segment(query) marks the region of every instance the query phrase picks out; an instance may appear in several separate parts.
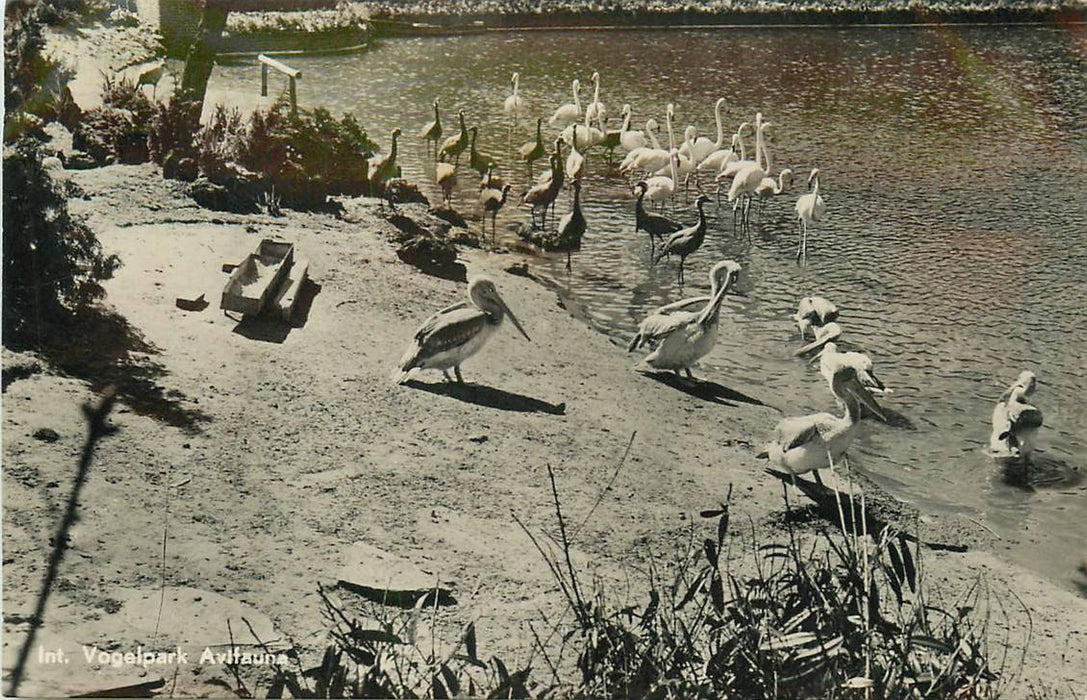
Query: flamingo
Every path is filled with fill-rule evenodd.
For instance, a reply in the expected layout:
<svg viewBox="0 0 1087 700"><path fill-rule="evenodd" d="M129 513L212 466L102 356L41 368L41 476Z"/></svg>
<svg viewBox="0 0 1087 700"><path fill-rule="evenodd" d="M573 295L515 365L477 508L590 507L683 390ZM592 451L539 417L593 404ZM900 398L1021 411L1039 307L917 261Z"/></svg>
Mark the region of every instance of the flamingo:
<svg viewBox="0 0 1087 700"><path fill-rule="evenodd" d="M760 159L760 150L758 146L758 137L763 123L761 111L756 114L755 124L753 128L756 136L756 149L755 160L748 160L746 157L746 151L745 144L743 140L743 126L749 124L745 121L737 133L739 138L741 150L740 158L725 164L719 172L716 178L718 182L724 182L734 177L737 172L750 165L759 165Z"/></svg>
<svg viewBox="0 0 1087 700"><path fill-rule="evenodd" d="M650 144L630 149L619 167L620 173L630 173L637 169L637 161L643 153L649 150L661 151L661 146L655 134L658 129L658 123L652 118L646 121L646 128L643 136L643 140L647 136ZM662 151L667 155L667 150Z"/></svg>
<svg viewBox="0 0 1087 700"><path fill-rule="evenodd" d="M482 232L485 237L485 222L488 212L491 216L492 220L492 242L496 235L496 219L498 211L505 205L511 185L505 184L499 189L489 187L481 190L480 195L480 203L484 213L482 219Z"/></svg>
<svg viewBox="0 0 1087 700"><path fill-rule="evenodd" d="M585 158L577 149L578 138L576 130L574 130L570 153L567 157L565 165L566 175L571 181L578 180L581 176L584 168Z"/></svg>
<svg viewBox="0 0 1087 700"><path fill-rule="evenodd" d="M576 122L582 115L582 113L579 96L580 84L579 80L575 79L571 83L573 98L573 103L568 103L563 105L556 109L548 123L553 126L564 126Z"/></svg>
<svg viewBox="0 0 1087 700"><path fill-rule="evenodd" d="M726 260L715 264L710 272L710 296L702 295L688 298L659 307L642 321L635 335L627 345L628 353L644 345L653 345L676 324L678 314L685 314L685 320L692 320L698 314L690 308L699 305L704 305L715 297L728 276L731 266L737 264Z"/></svg>
<svg viewBox="0 0 1087 700"><path fill-rule="evenodd" d="M599 73L594 71L591 79L594 85L594 92L593 101L585 107L587 121L603 121L606 117L606 108L604 104L599 101L600 85L600 77Z"/></svg>
<svg viewBox="0 0 1087 700"><path fill-rule="evenodd" d="M761 207L764 207L766 202L773 197L782 194L785 190L793 182L793 170L786 168L779 172L778 178L776 181L771 177L764 177L761 182L755 190L755 195L758 199L760 203L760 217L761 215Z"/></svg>
<svg viewBox="0 0 1087 700"><path fill-rule="evenodd" d="M811 172L808 179L808 186L811 191L798 199L795 209L797 215L799 234L799 242L796 258L798 263L802 258L806 261L807 253L807 241L809 228L822 220L826 212L826 205L819 191L820 187L819 178L820 172L818 168L814 168Z"/></svg>
<svg viewBox="0 0 1087 700"><path fill-rule="evenodd" d="M437 157L438 147L438 142L441 138L443 132L439 110L439 99L436 97L433 103L434 119L426 124L419 133L420 138L426 139L427 145L427 153L429 156L431 143L433 143L435 157Z"/></svg>
<svg viewBox="0 0 1087 700"><path fill-rule="evenodd" d="M653 263L659 262L664 256L678 255L680 259L678 278L681 286L684 280L684 264L687 257L697 251L701 246L705 238L707 224L703 205L710 199L702 193L696 200L696 205L698 212L698 220L696 224L673 233L665 243Z"/></svg>
<svg viewBox="0 0 1087 700"><path fill-rule="evenodd" d="M644 180L647 188L645 198L652 202L660 202L662 212L665 202L675 194L677 188L678 178L676 170L676 163L678 159L677 151L674 147L670 153L671 176L659 175Z"/></svg>
<svg viewBox="0 0 1087 700"><path fill-rule="evenodd" d="M446 139L441 148L438 155L438 159L443 160L447 157L451 156L455 158L455 163L459 166L459 157L468 146L469 140L468 132L465 123L463 110L459 110L458 115L460 128L459 133Z"/></svg>
<svg viewBox="0 0 1087 700"><path fill-rule="evenodd" d="M1042 412L1025 400L1035 391L1036 378L1033 372L1025 371L1019 375L1016 382L1002 394L992 413L992 431L990 439L990 452L994 457L1008 459L1019 459L1028 463L1033 453L1036 434L1043 424Z"/></svg>
<svg viewBox="0 0 1087 700"><path fill-rule="evenodd" d="M397 384L403 384L414 369L436 369L442 371L446 381L452 381L447 370L453 369L458 383L464 383L459 366L469 358L478 353L507 317L527 340L532 341L517 318L499 294L493 281L485 276L479 275L472 278L468 285L469 302L458 302L431 315L416 332L413 341L401 359L395 378Z"/></svg>
<svg viewBox="0 0 1087 700"><path fill-rule="evenodd" d="M741 220L744 225L749 224L750 202L758 187L768 175L770 170L770 152L768 147L764 142L764 134L772 125L769 121L761 124L757 132L756 153L756 164L746 164L736 172L729 190L728 197L728 202L734 202L741 207ZM762 160L760 164L760 153Z"/></svg>
<svg viewBox="0 0 1087 700"><path fill-rule="evenodd" d="M629 130L629 123L632 116L632 107L628 104L624 104L623 109L623 115L625 120L620 139L620 144L624 150L628 153L638 148L645 147L647 143L646 134L640 130ZM656 122L652 122L652 127L647 122L647 129L656 128Z"/></svg>
<svg viewBox="0 0 1087 700"><path fill-rule="evenodd" d="M634 158L630 170L643 170L649 173L654 173L671 165L671 157L670 153L676 149L672 122L674 117L674 105L669 104L666 113L666 128L669 138L669 149L665 150L659 147L654 139L655 148L651 149L645 149Z"/></svg>
<svg viewBox="0 0 1087 700"><path fill-rule="evenodd" d="M504 112L510 119L510 129L514 128L519 118L523 116L527 113L527 104L523 97L519 96L519 80L520 76L519 72L513 72L511 78L512 94L505 99L503 107Z"/></svg>
<svg viewBox="0 0 1087 700"><path fill-rule="evenodd" d="M856 369L848 365L836 366L832 379L835 394L845 398L845 414L840 417L827 413L819 413L803 416L786 418L777 424L774 438L759 457L768 457L772 464L795 476L828 467L833 471L835 464L843 457L855 438L862 418L862 406L883 420L883 414L870 393L857 378Z"/></svg>
<svg viewBox="0 0 1087 700"><path fill-rule="evenodd" d="M623 109L623 120L619 129L615 130L605 130L603 139L599 145L606 150L608 155L607 162L610 166L614 161L614 152L621 144L624 135L631 133L629 129L631 118L630 107L628 103Z"/></svg>
<svg viewBox="0 0 1087 700"><path fill-rule="evenodd" d="M682 369L689 379L694 379L690 368L713 349L717 339L721 305L725 295L735 282L741 267L735 261L724 261L718 264L723 266L725 278L716 292L696 315L679 313L669 315L667 320L656 327L651 335L644 337L642 342L657 342L656 348L644 360L645 365L655 370L672 371L678 376Z"/></svg>
<svg viewBox="0 0 1087 700"><path fill-rule="evenodd" d="M702 161L700 168L719 174L723 170L732 162L746 158L745 145L743 141L743 132L752 129L750 122L743 122L737 131L730 137L730 147L721 149L713 152Z"/></svg>
<svg viewBox="0 0 1087 700"><path fill-rule="evenodd" d="M716 142L706 137L699 137L693 141L685 154L681 148L681 155L685 155L689 158L698 166L711 154L722 149L724 145L724 132L721 111L725 103L725 98L719 98L715 104L714 110L716 126Z"/></svg>

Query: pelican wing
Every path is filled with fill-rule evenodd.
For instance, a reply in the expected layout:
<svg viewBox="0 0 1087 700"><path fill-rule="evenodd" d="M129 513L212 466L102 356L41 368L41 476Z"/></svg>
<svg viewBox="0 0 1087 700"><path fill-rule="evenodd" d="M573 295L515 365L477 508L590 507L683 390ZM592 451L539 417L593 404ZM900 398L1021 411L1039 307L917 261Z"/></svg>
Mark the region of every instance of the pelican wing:
<svg viewBox="0 0 1087 700"><path fill-rule="evenodd" d="M469 308L469 303L466 301L461 301L444 308L436 312L426 319L417 331L414 338L417 342L421 344L425 341L426 337L432 333L446 315L458 310Z"/></svg>
<svg viewBox="0 0 1087 700"><path fill-rule="evenodd" d="M668 315L680 311L690 310L691 306L700 309L712 300L710 296L699 296L684 299L662 306L656 309L653 316L660 315Z"/></svg>
<svg viewBox="0 0 1087 700"><path fill-rule="evenodd" d="M777 441L785 452L804 445L818 438L820 434L817 424L820 414L785 418L778 423L775 430Z"/></svg>
<svg viewBox="0 0 1087 700"><path fill-rule="evenodd" d="M1043 424L1043 419L1042 412L1035 407L1029 404L1012 401L1007 404L1007 414L1013 430L1018 430L1030 428L1040 428Z"/></svg>

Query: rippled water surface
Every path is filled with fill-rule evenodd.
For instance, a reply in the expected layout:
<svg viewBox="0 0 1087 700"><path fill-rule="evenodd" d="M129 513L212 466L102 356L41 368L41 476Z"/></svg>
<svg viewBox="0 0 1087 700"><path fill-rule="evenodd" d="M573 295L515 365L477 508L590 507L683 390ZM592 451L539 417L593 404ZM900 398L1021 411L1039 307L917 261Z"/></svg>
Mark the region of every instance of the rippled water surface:
<svg viewBox="0 0 1087 700"><path fill-rule="evenodd" d="M713 102L725 96L727 132L760 110L778 127L773 140L774 165L801 173L799 185L770 204L747 241L733 234L730 209L710 207L710 233L703 248L688 260L687 295L707 287L706 272L717 259L734 258L745 266L740 285L750 296L730 299L718 344L700 373L792 413L836 409L819 372L791 355L798 341L788 319L801 295L821 293L841 307L845 344L870 354L882 379L895 390L882 403L898 417L893 427L870 423L852 452L854 464L896 495L929 511L960 513L1003 536L1013 557L1070 586L1074 566L1087 557L1087 403L1087 31L1083 26L866 29L556 32L390 40L364 55L292 59L303 72L299 101L354 113L382 144L394 126L403 127L401 158L405 177L423 183L434 200L433 168L416 133L431 118L430 101L441 96L446 133L453 133L457 108L481 128L480 145L520 193L528 176L511 161L509 149L530 139L530 124L521 123L510 140L501 107L514 69L534 113L547 114L570 99L569 80L602 73L601 99L612 116L630 102L638 126L649 116L662 122L666 103L677 104L677 137L688 123L714 137ZM646 234L634 235L630 189L593 153L583 193L589 230L568 274L564 257L542 256L536 265L605 332L625 340L650 308L679 297L674 264L651 265ZM1035 401L1046 415L1037 463L1025 486L1012 485L985 453L992 405L1002 389L1025 367L1041 378ZM813 235L806 268L794 263L795 229L790 215L806 171L819 166L829 216ZM256 106L261 72L254 64L217 67L210 99ZM455 208L478 218L477 175L463 166L454 198ZM527 214L510 205L498 219L499 237L510 240ZM693 222L694 210L680 202L677 216ZM568 195L562 196L557 211L568 211Z"/></svg>

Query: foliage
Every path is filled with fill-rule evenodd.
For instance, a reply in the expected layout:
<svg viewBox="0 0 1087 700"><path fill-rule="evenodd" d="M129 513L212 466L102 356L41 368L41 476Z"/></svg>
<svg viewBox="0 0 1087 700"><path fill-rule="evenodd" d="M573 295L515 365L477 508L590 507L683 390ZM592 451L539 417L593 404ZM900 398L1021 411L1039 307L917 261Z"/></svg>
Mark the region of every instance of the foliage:
<svg viewBox="0 0 1087 700"><path fill-rule="evenodd" d="M50 4L43 2L32 3L8 3L5 15L4 46L5 70L4 102L6 113L20 118L7 120L5 124L5 143L11 143L29 131L26 125L36 123L29 115L48 122L70 109L70 93L66 93L65 86L72 76L71 71L43 54L44 42L43 27L55 11Z"/></svg>
<svg viewBox="0 0 1087 700"><path fill-rule="evenodd" d="M179 157L196 159L200 155L196 136L200 130L200 114L202 106L200 102L182 91L177 91L167 103L155 103L150 125L149 150L151 158L161 166L171 152Z"/></svg>
<svg viewBox="0 0 1087 700"><path fill-rule="evenodd" d="M3 321L5 337L32 330L42 321L55 316L67 306L77 306L101 297L103 292L100 282L110 278L120 263L115 255L104 256L97 238L83 223L69 214L65 189L53 179L43 164L39 145L31 139L24 139L4 152L3 263Z"/></svg>
<svg viewBox="0 0 1087 700"><path fill-rule="evenodd" d="M231 13L227 22L227 31L234 35L274 33L305 33L310 34L364 28L370 17L369 9L365 5L355 2L340 2L334 10L325 10L249 12Z"/></svg>
<svg viewBox="0 0 1087 700"><path fill-rule="evenodd" d="M285 101L279 101L266 111L258 110L253 113L245 138L239 145L237 151L239 162L248 169L260 174L274 186L285 205L304 208L323 205L329 195L358 196L367 191L368 160L377 148L352 115L345 115L337 121L326 108L300 109L294 115Z"/></svg>

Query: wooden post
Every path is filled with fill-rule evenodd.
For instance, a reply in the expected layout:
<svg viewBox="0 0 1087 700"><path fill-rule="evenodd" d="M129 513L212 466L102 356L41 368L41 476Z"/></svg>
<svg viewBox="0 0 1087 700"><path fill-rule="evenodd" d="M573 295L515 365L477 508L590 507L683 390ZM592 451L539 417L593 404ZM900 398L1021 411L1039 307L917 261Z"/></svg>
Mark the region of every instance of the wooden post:
<svg viewBox="0 0 1087 700"><path fill-rule="evenodd" d="M290 108L292 116L297 115L297 102L296 81L301 78L301 71L290 67L279 61L263 54L259 54L258 59L262 66L262 96L267 96L267 72L268 68L272 68L288 77L289 81L289 94Z"/></svg>

